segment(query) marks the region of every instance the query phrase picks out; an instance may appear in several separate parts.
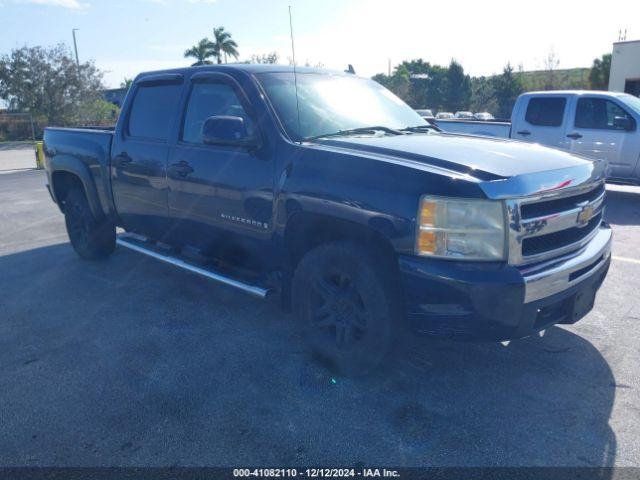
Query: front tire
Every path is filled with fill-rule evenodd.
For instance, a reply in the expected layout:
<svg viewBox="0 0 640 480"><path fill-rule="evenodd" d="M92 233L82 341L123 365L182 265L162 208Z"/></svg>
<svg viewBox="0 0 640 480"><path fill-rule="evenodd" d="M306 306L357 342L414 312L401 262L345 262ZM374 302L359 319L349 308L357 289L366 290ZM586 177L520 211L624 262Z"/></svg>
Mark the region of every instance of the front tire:
<svg viewBox="0 0 640 480"><path fill-rule="evenodd" d="M65 200L64 207L66 229L71 243L74 249L81 258L92 260L106 258L115 250L115 225L106 219L99 221L93 216L84 192L79 188L75 188L70 191Z"/></svg>
<svg viewBox="0 0 640 480"><path fill-rule="evenodd" d="M394 274L390 268L384 268L380 259L347 242L336 242L319 246L306 254L299 263L294 274L292 292L292 305L303 335L314 354L319 357L340 373L346 375L357 375L366 373L378 367L385 359L393 348L404 321Z"/></svg>

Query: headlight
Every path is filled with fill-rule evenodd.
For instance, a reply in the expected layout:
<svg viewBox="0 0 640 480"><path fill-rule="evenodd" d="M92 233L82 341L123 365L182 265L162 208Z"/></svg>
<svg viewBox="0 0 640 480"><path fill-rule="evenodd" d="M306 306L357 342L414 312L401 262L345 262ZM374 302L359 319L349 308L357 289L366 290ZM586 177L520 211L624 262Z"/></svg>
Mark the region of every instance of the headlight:
<svg viewBox="0 0 640 480"><path fill-rule="evenodd" d="M422 196L417 219L418 227L416 243L416 251L418 255L455 259L470 260L498 261L505 259L505 219L503 203L498 201L467 199L451 199L438 197Z"/></svg>

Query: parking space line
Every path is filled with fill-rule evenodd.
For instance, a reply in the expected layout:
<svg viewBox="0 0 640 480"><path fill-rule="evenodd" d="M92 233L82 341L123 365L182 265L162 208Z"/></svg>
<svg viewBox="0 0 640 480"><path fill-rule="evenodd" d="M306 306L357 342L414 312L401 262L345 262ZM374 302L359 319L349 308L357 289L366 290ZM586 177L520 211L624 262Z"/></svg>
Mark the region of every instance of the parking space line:
<svg viewBox="0 0 640 480"><path fill-rule="evenodd" d="M640 264L640 259L636 259L624 257L616 256L612 256L612 259L615 260L631 263L636 264Z"/></svg>

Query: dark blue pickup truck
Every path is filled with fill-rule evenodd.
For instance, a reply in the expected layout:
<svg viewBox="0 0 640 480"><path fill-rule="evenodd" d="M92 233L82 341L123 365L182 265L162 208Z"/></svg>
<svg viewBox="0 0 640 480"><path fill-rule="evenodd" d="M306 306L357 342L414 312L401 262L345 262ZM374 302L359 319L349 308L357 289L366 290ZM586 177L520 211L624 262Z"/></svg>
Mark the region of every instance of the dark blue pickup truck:
<svg viewBox="0 0 640 480"><path fill-rule="evenodd" d="M290 306L312 351L345 372L358 372L377 366L394 346L402 330L470 339L506 340L526 336L558 323L573 323L589 312L610 264L611 229L603 222L606 165L545 147L512 141L439 133L397 97L373 81L350 74L275 66L226 65L198 67L140 74L133 83L115 130L47 128L44 136L48 189L64 214L71 243L81 257L91 259L108 257L118 244L261 297L279 293L286 308Z"/></svg>

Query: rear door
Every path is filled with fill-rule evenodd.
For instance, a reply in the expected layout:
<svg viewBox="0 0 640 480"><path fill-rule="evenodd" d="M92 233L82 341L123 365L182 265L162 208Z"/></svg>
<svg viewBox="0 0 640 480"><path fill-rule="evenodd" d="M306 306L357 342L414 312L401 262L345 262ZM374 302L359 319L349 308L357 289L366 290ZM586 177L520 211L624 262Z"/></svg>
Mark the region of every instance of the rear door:
<svg viewBox="0 0 640 480"><path fill-rule="evenodd" d="M255 115L243 91L231 76L219 73L203 73L192 76L186 101L177 145L171 149L168 163L169 207L172 220L172 243L191 245L221 257L242 256L249 261L257 260L260 264L261 245L271 238L273 203L273 157L266 146L253 151L243 147L203 144L202 127L207 117L223 115L243 117L248 133L260 136Z"/></svg>
<svg viewBox="0 0 640 480"><path fill-rule="evenodd" d="M517 140L538 143L555 148L568 149L568 143L565 135L564 126L568 116L568 96L560 94L550 94L542 96L533 95L525 98L522 112L512 128L511 137Z"/></svg>
<svg viewBox="0 0 640 480"><path fill-rule="evenodd" d="M120 124L113 143L111 167L112 175L112 190L116 209L126 229L158 239L162 239L168 228L168 188L166 170L170 135L176 123L183 84L182 74L158 74L138 81L134 86L133 98L128 105L127 115Z"/></svg>
<svg viewBox="0 0 640 480"><path fill-rule="evenodd" d="M637 128L633 116L621 105L612 99L594 96L582 96L578 99L571 129L567 136L570 140L570 148L572 152L596 159L602 159L607 160L609 167L609 177L622 178L631 176L638 161ZM615 117L627 118L633 128L629 130L617 128L614 122Z"/></svg>

